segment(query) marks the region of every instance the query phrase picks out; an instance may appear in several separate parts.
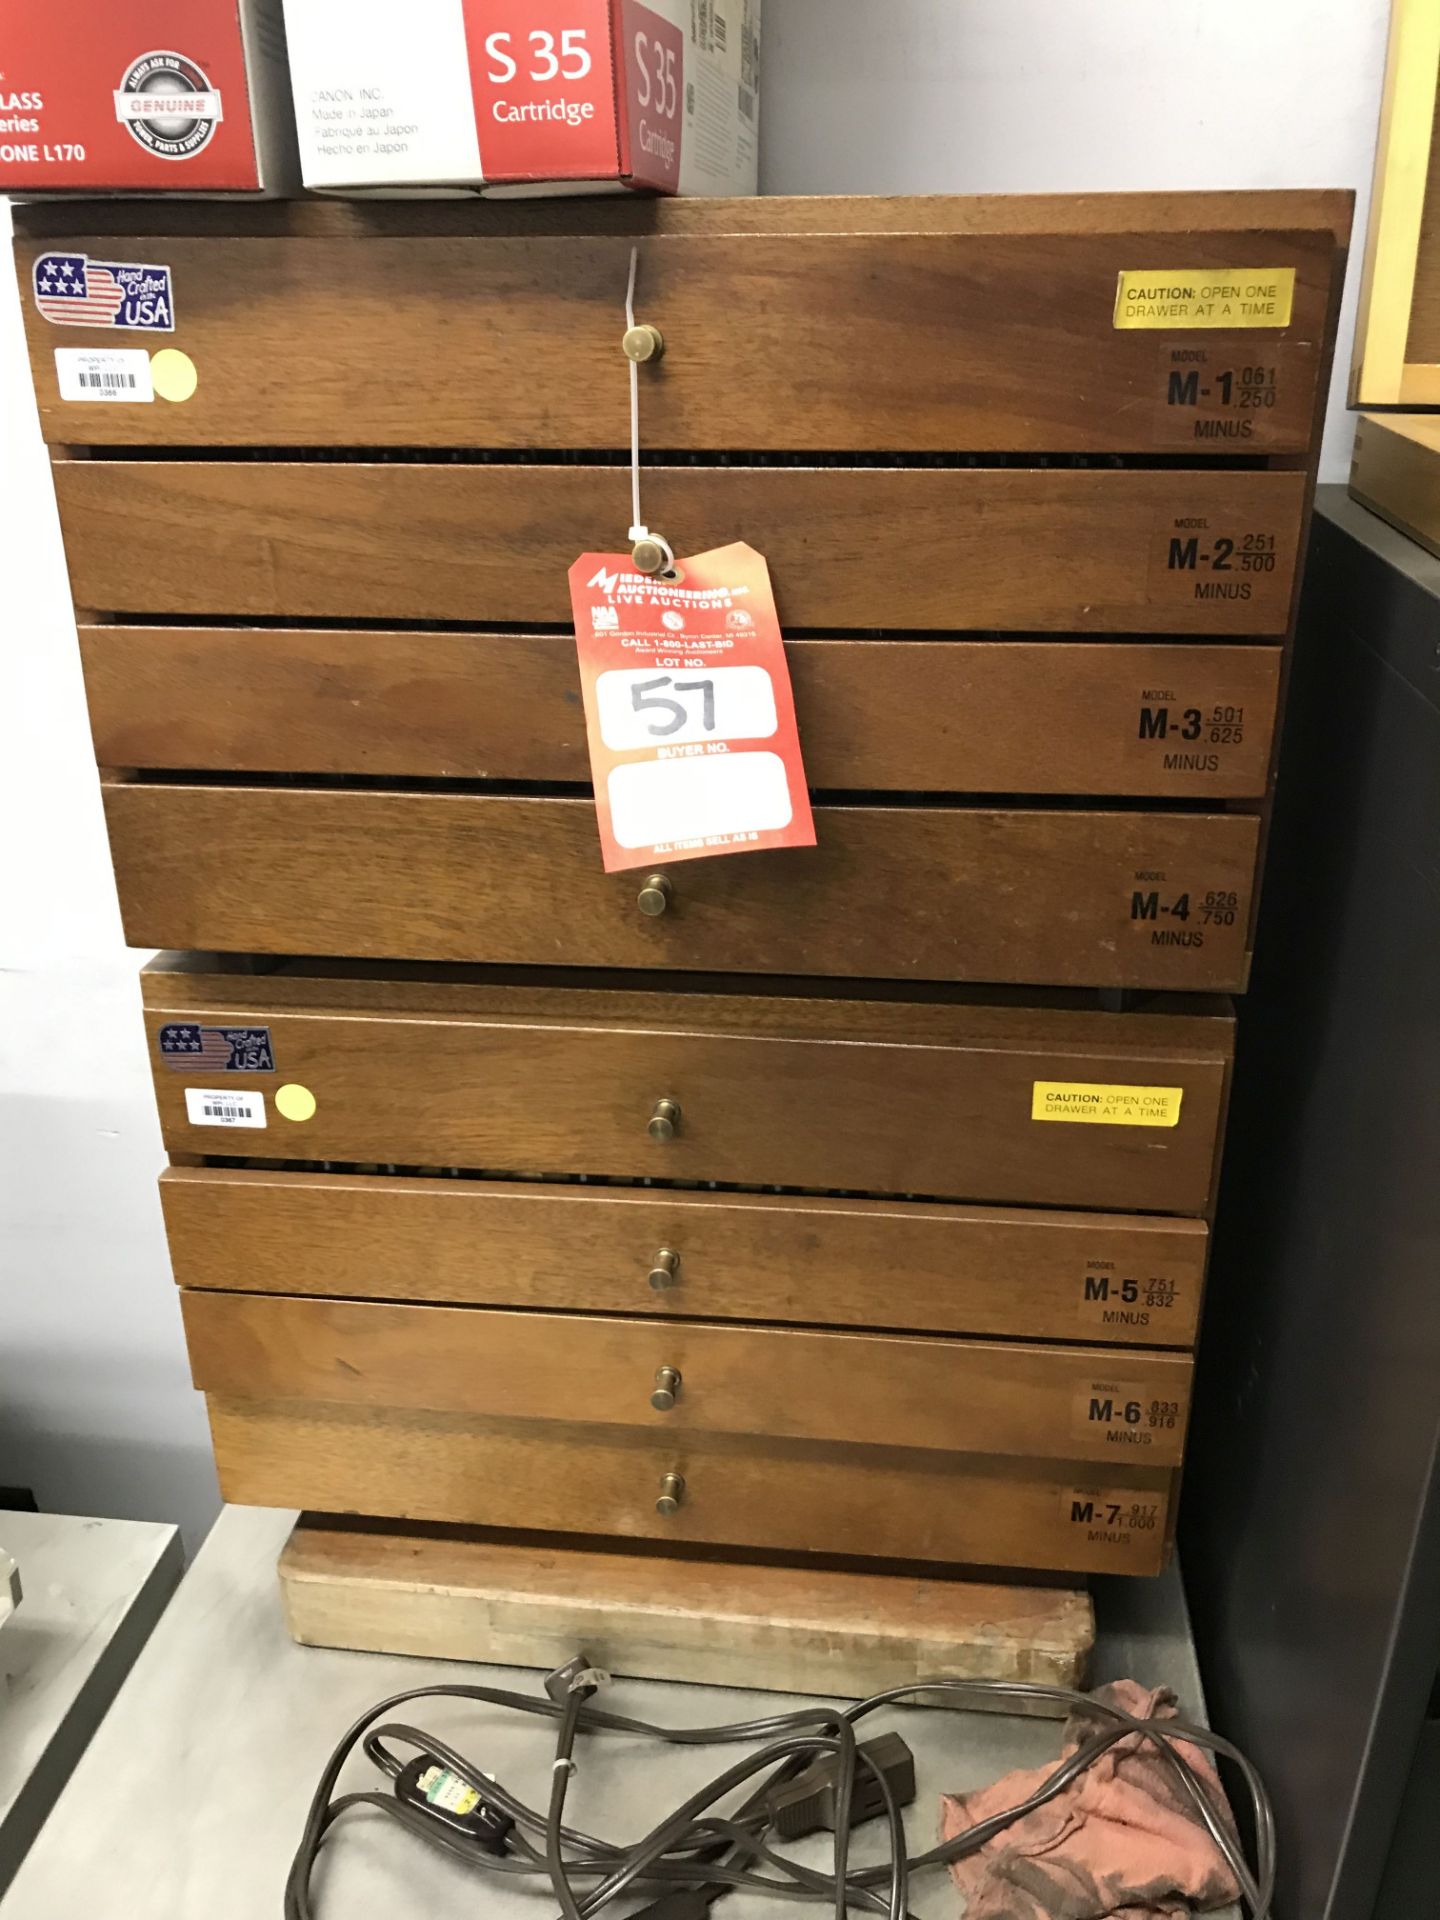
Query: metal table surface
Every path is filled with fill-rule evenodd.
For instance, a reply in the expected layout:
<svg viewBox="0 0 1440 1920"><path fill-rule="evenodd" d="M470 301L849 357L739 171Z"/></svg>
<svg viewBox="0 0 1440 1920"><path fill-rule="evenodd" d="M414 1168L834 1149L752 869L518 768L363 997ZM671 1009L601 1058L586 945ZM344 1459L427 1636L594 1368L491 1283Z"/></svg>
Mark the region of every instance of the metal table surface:
<svg viewBox="0 0 1440 1920"><path fill-rule="evenodd" d="M294 1514L228 1507L212 1533L0 1907L4 1920L53 1920L56 1914L83 1911L89 1920L260 1920L279 1913L282 1887L310 1794L336 1739L368 1706L390 1693L450 1679L539 1692L536 1672L299 1647L288 1638L274 1568ZM369 1814L358 1813L337 1831L316 1878L318 1912L325 1915L472 1916L480 1890L472 1873ZM875 1726L898 1725L915 1751L921 1790L906 1819L913 1850L934 1842L939 1791L979 1786L1014 1766L1044 1764L1058 1751L1058 1723L927 1708L877 1716ZM737 1756L737 1749L684 1749L598 1734L585 1739L568 1811L575 1824L619 1838L639 1837L658 1815ZM1125 1675L1174 1687L1189 1716L1204 1710L1178 1573L1160 1581L1097 1582L1097 1680ZM495 1710L452 1703L421 1703L415 1714L532 1803L545 1799L551 1770L550 1727ZM619 1679L605 1696L614 1709L669 1724L701 1725L771 1713L802 1702L777 1694ZM482 1897L486 1920L551 1920L555 1903L548 1893L486 1880ZM911 1907L920 1916L956 1914L949 1877L937 1870L916 1886ZM724 1902L725 1920L749 1920L795 1906L736 1894ZM873 1824L857 1836L856 1857L881 1857L883 1830ZM374 1782L373 1768L353 1762L344 1784ZM822 1862L825 1843L806 1842Z"/></svg>
<svg viewBox="0 0 1440 1920"><path fill-rule="evenodd" d="M180 1580L182 1560L178 1531L169 1525L0 1511L0 1549L17 1563L23 1597L0 1631L0 1888L4 1887L20 1864Z"/></svg>

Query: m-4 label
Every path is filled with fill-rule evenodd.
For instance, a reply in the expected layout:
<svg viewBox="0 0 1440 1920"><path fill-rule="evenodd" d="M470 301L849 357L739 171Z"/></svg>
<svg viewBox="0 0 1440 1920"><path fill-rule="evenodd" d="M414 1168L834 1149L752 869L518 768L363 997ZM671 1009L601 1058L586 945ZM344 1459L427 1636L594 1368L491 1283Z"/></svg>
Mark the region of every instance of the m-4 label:
<svg viewBox="0 0 1440 1920"><path fill-rule="evenodd" d="M1148 883L1168 881L1165 873L1138 873L1129 895L1129 918L1132 928L1142 932L1151 946L1180 946L1200 950L1206 943L1206 932L1235 927L1245 910L1237 889L1192 890L1182 885Z"/></svg>

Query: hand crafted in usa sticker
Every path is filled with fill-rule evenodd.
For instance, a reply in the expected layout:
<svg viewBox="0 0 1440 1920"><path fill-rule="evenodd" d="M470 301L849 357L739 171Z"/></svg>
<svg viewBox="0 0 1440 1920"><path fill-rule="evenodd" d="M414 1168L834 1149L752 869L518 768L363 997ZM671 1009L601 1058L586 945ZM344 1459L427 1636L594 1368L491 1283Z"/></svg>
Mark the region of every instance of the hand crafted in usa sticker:
<svg viewBox="0 0 1440 1920"><path fill-rule="evenodd" d="M675 580L641 574L628 555L586 554L569 573L603 861L606 872L718 854L815 845L815 835L784 648L765 558L744 543L678 561Z"/></svg>

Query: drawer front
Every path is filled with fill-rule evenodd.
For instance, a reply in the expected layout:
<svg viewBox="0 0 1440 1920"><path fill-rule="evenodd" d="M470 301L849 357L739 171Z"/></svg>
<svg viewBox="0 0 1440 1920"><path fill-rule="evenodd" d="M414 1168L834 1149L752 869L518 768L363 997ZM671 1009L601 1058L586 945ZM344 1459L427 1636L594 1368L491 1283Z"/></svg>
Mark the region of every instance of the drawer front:
<svg viewBox="0 0 1440 1920"><path fill-rule="evenodd" d="M663 448L1173 450L1207 455L1308 449L1334 251L1332 235L1242 231L1173 235L729 235L640 239L639 310L665 337L664 358L642 369L642 416L648 443ZM52 328L25 299L36 388L48 439L105 443L615 448L628 443L627 385L619 338L632 239L567 237L157 238L126 258L165 260L175 279L176 331L167 340L195 360L200 385L185 405L119 408L60 401ZM1294 267L1297 279L1291 324L1266 331L1131 331L1112 324L1119 272L1158 263L1184 270ZM113 244L98 236L65 243L98 259L114 258ZM41 246L24 241L17 250L24 286ZM74 331L70 344L105 346L111 334ZM396 369L424 367L441 378L397 378Z"/></svg>
<svg viewBox="0 0 1440 1920"><path fill-rule="evenodd" d="M591 801L116 781L105 788L112 849L127 938L138 946L455 961L1188 989L1228 989L1243 986L1259 827L1252 815L825 806L816 811L818 847L677 864L668 911L652 918L636 904L646 873L604 874Z"/></svg>
<svg viewBox="0 0 1440 1920"><path fill-rule="evenodd" d="M1278 692L1281 650L1271 646L999 641L881 642L800 639L787 644L809 782L816 789L1180 797L1256 797L1265 792ZM109 767L581 782L591 779L573 642L570 636L98 626L81 628L81 643L97 761ZM235 698L215 700L215 687L233 688Z"/></svg>
<svg viewBox="0 0 1440 1920"><path fill-rule="evenodd" d="M183 1288L652 1315L898 1328L948 1333L1186 1348L1195 1335L1209 1234L1203 1221L636 1189L602 1190L474 1180L176 1167L162 1175L161 1190L175 1279Z"/></svg>
<svg viewBox="0 0 1440 1920"><path fill-rule="evenodd" d="M1201 1214L1208 1209L1226 1076L1223 1058L1125 1046L1125 1015L1110 1016L1115 1035L1089 1049L1017 1044L936 1045L802 1039L750 1034L347 1013L243 1012L223 1001L207 1009L188 996L181 1012L148 1012L157 1101L170 1152L277 1157L294 1160L693 1180L1044 1205ZM1036 1082L1179 1090L1175 1124L1091 1124L1032 1119ZM178 1019L211 1028L264 1023L273 1052L274 1074L226 1073L161 1052L161 1029ZM186 1092L216 1088L258 1096L263 1127L236 1128L188 1118ZM303 1086L315 1101L308 1118L288 1119L274 1098L281 1086ZM657 1140L648 1129L660 1099L679 1103L675 1136Z"/></svg>
<svg viewBox="0 0 1440 1920"><path fill-rule="evenodd" d="M692 1431L1086 1461L1137 1459L1172 1467L1182 1456L1193 1365L1187 1355L788 1329L713 1326L698 1322L515 1313L485 1309L185 1291L182 1300L195 1385L223 1397L339 1404ZM661 1410L651 1398L672 1374L678 1376Z"/></svg>
<svg viewBox="0 0 1440 1920"><path fill-rule="evenodd" d="M897 469L775 466L652 467L646 474L646 514L683 556L743 538L767 554L786 628L958 629L1259 635L1283 633L1288 623L1307 479L1302 472L1024 468ZM628 469L622 466L153 460L58 459L54 473L76 606L128 614L568 623L568 570L579 552L622 548L631 513Z"/></svg>
<svg viewBox="0 0 1440 1920"><path fill-rule="evenodd" d="M1167 1556L1175 1475L1163 1469L993 1460L934 1452L759 1442L746 1438L508 1421L330 1405L287 1405L210 1397L209 1410L222 1489L229 1502L446 1522L963 1564L1139 1574L1159 1573ZM677 1511L665 1517L655 1511L663 1477L672 1472L685 1481Z"/></svg>

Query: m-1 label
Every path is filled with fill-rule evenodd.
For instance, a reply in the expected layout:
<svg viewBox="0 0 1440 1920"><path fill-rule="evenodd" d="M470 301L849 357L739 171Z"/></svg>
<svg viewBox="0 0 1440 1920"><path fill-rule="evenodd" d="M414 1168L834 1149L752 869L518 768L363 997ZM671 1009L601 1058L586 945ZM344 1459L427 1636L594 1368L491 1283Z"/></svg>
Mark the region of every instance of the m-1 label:
<svg viewBox="0 0 1440 1920"><path fill-rule="evenodd" d="M1118 1273L1111 1263L1091 1262L1082 1276L1079 1291L1080 1317L1088 1326L1098 1325L1123 1330L1143 1330L1172 1321L1180 1289L1176 1280L1160 1276Z"/></svg>
<svg viewBox="0 0 1440 1920"><path fill-rule="evenodd" d="M1233 351L1220 351L1163 343L1157 365L1155 426L1166 443L1201 443L1218 448L1231 444L1273 440L1278 414L1281 432L1288 431L1292 412L1309 396L1299 394L1292 362L1240 360Z"/></svg>
<svg viewBox="0 0 1440 1920"><path fill-rule="evenodd" d="M1154 1397L1140 1384L1096 1380L1077 1394L1074 1403L1075 1430L1082 1435L1099 1437L1107 1450L1142 1452L1160 1448L1167 1456L1174 1453L1185 1420L1181 1401Z"/></svg>
<svg viewBox="0 0 1440 1920"><path fill-rule="evenodd" d="M1293 267L1264 268L1238 267L1192 269L1167 267L1119 272L1112 324L1117 329L1246 329L1283 328L1290 323L1296 275Z"/></svg>
<svg viewBox="0 0 1440 1920"><path fill-rule="evenodd" d="M1163 1528L1164 1503L1158 1494L1131 1490L1078 1487L1064 1491L1060 1497L1060 1520L1072 1538L1082 1538L1091 1546L1123 1549L1153 1545Z"/></svg>

